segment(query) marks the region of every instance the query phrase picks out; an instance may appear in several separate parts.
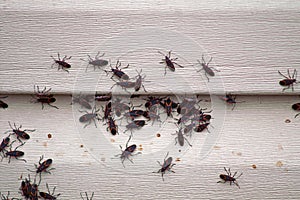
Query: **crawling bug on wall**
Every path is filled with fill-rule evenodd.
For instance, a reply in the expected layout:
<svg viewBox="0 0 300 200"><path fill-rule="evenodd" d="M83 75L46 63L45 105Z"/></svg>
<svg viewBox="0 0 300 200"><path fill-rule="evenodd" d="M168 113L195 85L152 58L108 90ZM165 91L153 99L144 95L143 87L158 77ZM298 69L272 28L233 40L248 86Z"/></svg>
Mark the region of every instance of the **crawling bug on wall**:
<svg viewBox="0 0 300 200"><path fill-rule="evenodd" d="M30 182L30 176L28 174L29 178L29 179L25 178L25 179L26 180L21 182L21 186L20 188L22 196L26 197L25 198L25 199L29 199L30 197L31 188L32 186Z"/></svg>
<svg viewBox="0 0 300 200"><path fill-rule="evenodd" d="M103 59L99 59L99 57L103 57L105 54L104 52L103 54L99 56L100 52L99 51L93 60L90 55L86 55L88 56L88 60L83 59L79 59L88 63L85 71L87 71L87 70L90 65L94 67L94 72L96 69L97 66L99 70L100 69L102 68L100 67L104 67L108 65L108 61Z"/></svg>
<svg viewBox="0 0 300 200"><path fill-rule="evenodd" d="M109 116L107 120L107 126L108 124L107 131L109 130L110 131L112 135L114 135L118 134L118 125L116 125L115 121L112 116Z"/></svg>
<svg viewBox="0 0 300 200"><path fill-rule="evenodd" d="M110 101L112 97L112 94L111 93L107 94L97 94L96 92L95 96L95 100L98 101L104 102L105 101Z"/></svg>
<svg viewBox="0 0 300 200"><path fill-rule="evenodd" d="M4 150L8 145L10 141L9 135L8 137L4 138L1 143L0 146L0 153L2 153L4 152ZM0 155L3 156L1 154Z"/></svg>
<svg viewBox="0 0 300 200"><path fill-rule="evenodd" d="M104 110L102 106L103 113L104 111L104 116L102 120L103 121L106 119L108 119L112 112L112 103L110 102L108 102L105 107L105 108Z"/></svg>
<svg viewBox="0 0 300 200"><path fill-rule="evenodd" d="M173 109L177 108L178 104L178 103L173 102L169 97L167 99L162 102L160 102L161 106L163 106L165 108L167 115L167 116L171 116L172 109Z"/></svg>
<svg viewBox="0 0 300 200"><path fill-rule="evenodd" d="M163 53L159 51L157 52L161 54L166 58L162 59L162 62L159 62L162 64L163 62L166 66L165 67L165 71L164 75L166 75L167 72L166 71L167 67L168 68L172 71L174 72L175 70L175 65L180 66L178 67L184 68L184 67L175 62L178 58L171 58L171 51L169 51L167 55L163 54Z"/></svg>
<svg viewBox="0 0 300 200"><path fill-rule="evenodd" d="M300 103L296 103L292 105L292 109L296 111L300 111ZM300 116L300 113L299 113L297 114L296 114L294 118L296 118L299 114Z"/></svg>
<svg viewBox="0 0 300 200"><path fill-rule="evenodd" d="M290 88L291 86L293 92L294 90L294 89L293 85L297 83L300 83L296 80L297 74L297 72L295 68L292 76L291 76L288 68L287 72L288 76L283 75L279 70L278 72L279 74L285 78L286 79L284 79L280 81L279 82L280 85L284 87L287 87L283 89L282 92L286 91L285 90Z"/></svg>
<svg viewBox="0 0 300 200"><path fill-rule="evenodd" d="M184 141L186 141L191 148L192 146L186 138L185 138L183 133L182 132L182 128L179 128L178 132L177 130L175 134L171 134L173 135L177 135L177 137L175 137L175 146L177 143L178 142L180 146L184 146Z"/></svg>
<svg viewBox="0 0 300 200"><path fill-rule="evenodd" d="M147 111L144 111L144 112L143 116L149 120L152 120L152 126L154 123L154 121L157 121L161 123L163 122L160 120L160 116L159 112L157 115L157 107L153 106Z"/></svg>
<svg viewBox="0 0 300 200"><path fill-rule="evenodd" d="M47 200L56 200L59 195L60 197L60 193L55 195L54 195L56 187L53 188L52 193L50 193L50 189L49 188L48 183L46 183L46 188L47 186L48 193L43 192L39 192L39 196Z"/></svg>
<svg viewBox="0 0 300 200"><path fill-rule="evenodd" d="M122 164L125 169L125 167L124 163L125 159L127 159L132 163L134 162L128 157L136 155L141 154L141 152L139 152L135 154L133 154L136 149L137 146L135 144L131 145L128 148L128 144L131 138L131 136L130 136L126 144L126 147L124 151L123 152L122 147L120 144L120 148L122 152L121 154L115 155L115 157L120 157L121 159Z"/></svg>
<svg viewBox="0 0 300 200"><path fill-rule="evenodd" d="M128 93L130 94L130 93L127 89L131 88L135 88L136 86L136 82L128 81L122 81L120 82L114 82L116 83L112 85L110 89L111 89L115 86L117 85L121 87L123 89Z"/></svg>
<svg viewBox="0 0 300 200"><path fill-rule="evenodd" d="M97 127L95 119L99 120L98 113L100 109L97 109L96 111L96 106L93 107L95 108L93 108L91 113L89 113L86 111L78 111L80 112L84 112L87 114L82 115L79 119L80 122L83 123L87 123L84 127L84 128L89 125L90 125L92 121L94 122L96 129Z"/></svg>
<svg viewBox="0 0 300 200"><path fill-rule="evenodd" d="M202 59L201 63L198 59L197 61L202 67L203 68L199 70L196 72L201 72L199 71L203 70L205 71L205 75L209 82L209 79L207 75L209 75L213 77L214 75L215 77L215 74L213 70L218 71L216 72L221 72L213 67L210 67L208 66L210 62L211 62L213 58L211 57L209 61L206 63L204 59L204 57L202 54Z"/></svg>
<svg viewBox="0 0 300 200"><path fill-rule="evenodd" d="M233 111L236 105L236 103L242 103L246 101L237 101L235 100L236 98L237 97L230 94L226 94L226 96L225 97L221 97L221 99L225 101L226 103L231 104L233 105L232 109Z"/></svg>
<svg viewBox="0 0 300 200"><path fill-rule="evenodd" d="M25 144L26 143L22 143L13 150L12 149L11 147L12 145L15 141L13 141L10 145L10 151L5 150L3 151L6 151L5 154L2 158L1 162L3 160L3 157L8 157L9 157L9 159L8 163L10 163L12 157L13 157L18 160L23 160L24 162L28 162L24 159L20 159L20 157L24 156L25 153L22 151L18 151L17 149Z"/></svg>
<svg viewBox="0 0 300 200"><path fill-rule="evenodd" d="M8 108L8 104L1 100L0 101L0 107L4 109ZM9 96L3 96L5 97L0 97L0 99L6 98Z"/></svg>
<svg viewBox="0 0 300 200"><path fill-rule="evenodd" d="M38 186L37 184L33 183L30 189L31 189L30 192L30 200L38 200L39 193Z"/></svg>
<svg viewBox="0 0 300 200"><path fill-rule="evenodd" d="M111 68L113 67L110 65L111 69L111 71L104 70L108 75L108 72L112 72L113 74L113 76L110 78L112 79L113 77L114 76L115 76L120 79L125 80L129 80L129 76L120 69L122 68L118 68L121 66L121 62L118 60L115 66L115 68ZM121 69L125 69L129 67L129 63L126 67L125 67Z"/></svg>
<svg viewBox="0 0 300 200"><path fill-rule="evenodd" d="M51 93L50 95L49 93L51 89L51 88L47 90L46 91L46 87L41 91L39 90L39 86L37 86L37 90L35 89L35 85L34 87L34 91L35 95L32 95L34 101L31 102L37 103L41 103L42 105L42 109L44 109L44 104L48 104L48 105L57 109L59 108L50 104L53 103L56 101L56 100Z"/></svg>
<svg viewBox="0 0 300 200"><path fill-rule="evenodd" d="M145 115L145 111L140 109L134 109L134 107L130 110L129 111L129 112L124 113L124 114L122 118L123 120L123 117L130 118L132 119L130 120L133 120L138 117L143 116Z"/></svg>
<svg viewBox="0 0 300 200"><path fill-rule="evenodd" d="M58 52L58 60L56 60L52 55L51 57L54 61L55 62L51 65L52 69L55 64L58 66L58 70L62 69L63 70L69 73L68 69L72 68L71 67L71 65L65 61L71 59L72 56L68 57L66 55L62 58L64 59L60 59L60 55Z"/></svg>
<svg viewBox="0 0 300 200"><path fill-rule="evenodd" d="M118 98L112 103L112 106L116 115L119 117L121 116L121 113L125 111L130 109L130 106L131 102L127 104L127 103L122 102L122 100Z"/></svg>
<svg viewBox="0 0 300 200"><path fill-rule="evenodd" d="M145 124L146 126L145 120L136 120L134 121L133 121L130 123L126 125L126 131L125 129L124 133L128 131L129 129L131 132L132 135L132 130L135 129L139 129L143 127Z"/></svg>
<svg viewBox="0 0 300 200"><path fill-rule="evenodd" d="M138 76L137 74L136 79L137 77L135 87L135 91L139 91L142 86L144 90L146 92L147 92L142 82L146 76L146 75L143 77L141 76L142 68L139 73L137 70Z"/></svg>
<svg viewBox="0 0 300 200"><path fill-rule="evenodd" d="M219 181L216 183L225 183L229 181L231 186L232 183L234 183L239 189L240 187L237 182L236 179L237 179L244 173L241 173L238 177L234 178L237 173L236 171L233 175L233 177L230 171L230 168L228 168L228 170L224 167L225 172L226 170L227 175L225 174L220 174L219 178L220 177L223 181Z"/></svg>
<svg viewBox="0 0 300 200"><path fill-rule="evenodd" d="M150 96L148 97L146 98L148 99L143 99L147 101L145 104L145 106L147 109L151 109L151 107L156 105L160 105L161 101L167 97L161 97L161 98Z"/></svg>
<svg viewBox="0 0 300 200"><path fill-rule="evenodd" d="M172 167L177 164L172 164L172 162L173 158L171 158L173 157L168 157L169 151L166 155L167 156L164 159L164 163L162 164L158 161L157 161L160 166L161 166L161 170L160 168L157 172L152 172L155 173L161 173L162 177L163 182L164 181L164 177L163 176L166 172L167 171L175 173L176 172L172 170ZM169 158L167 159L166 159L167 157Z"/></svg>
<svg viewBox="0 0 300 200"><path fill-rule="evenodd" d="M6 196L0 192L0 196L1 200L20 200L22 199L16 198L9 198L10 192L8 191Z"/></svg>
<svg viewBox="0 0 300 200"><path fill-rule="evenodd" d="M32 171L30 170L28 171L35 172L37 173L35 174L39 174L40 179L39 182L38 186L40 184L41 180L41 173L43 172L51 174L51 172L50 171L56 168L52 168L48 169L52 163L53 161L52 159L48 159L44 161L41 164L42 159L43 161L43 156L41 156L39 162L39 166L35 164L34 165L36 169L36 171Z"/></svg>
<svg viewBox="0 0 300 200"><path fill-rule="evenodd" d="M22 126L21 124L17 129L15 122L14 125L14 129L12 126L10 122L8 122L10 127L13 130L4 132L6 133L9 132L13 132L9 135L11 135L15 134L20 143L22 143L22 140L21 142L20 138L23 139L27 140L30 139L30 135L27 133L25 132L34 132L35 130L36 129L31 130L27 129L23 130L19 130L23 127Z"/></svg>
<svg viewBox="0 0 300 200"><path fill-rule="evenodd" d="M84 95L80 93L80 94L76 96L72 96L72 103L77 103L81 105L81 107L83 107L87 109L92 109L92 105L91 107L90 103L92 100L92 96L90 95Z"/></svg>
<svg viewBox="0 0 300 200"><path fill-rule="evenodd" d="M196 132L201 132L205 130L206 128L207 130L207 132L210 133L209 129L208 131L208 125L211 123L208 122L206 123L200 124L195 127L194 130Z"/></svg>
<svg viewBox="0 0 300 200"><path fill-rule="evenodd" d="M94 195L94 191L91 196L92 197L88 197L88 196L87 192L84 192L85 196L84 198L82 195L83 192L80 193L82 199L85 200L92 200L92 199Z"/></svg>

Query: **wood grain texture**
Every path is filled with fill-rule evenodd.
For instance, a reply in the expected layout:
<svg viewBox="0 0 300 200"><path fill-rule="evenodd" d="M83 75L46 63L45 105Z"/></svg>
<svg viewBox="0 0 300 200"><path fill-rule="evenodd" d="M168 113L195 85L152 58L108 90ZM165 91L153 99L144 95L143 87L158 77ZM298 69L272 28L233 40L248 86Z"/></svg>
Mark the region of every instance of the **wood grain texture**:
<svg viewBox="0 0 300 200"><path fill-rule="evenodd" d="M264 2L262 6L261 2L224 1L220 2L214 1L205 2L187 1L163 2L129 1L119 2L79 1L70 3L53 1L46 3L24 1L20 3L15 1L1 1L0 8L0 36L1 40L0 49L0 93L32 93L34 84L52 87L54 93L62 94L74 91L109 91L114 82L101 70L94 72L92 68L85 72L86 63L79 59L86 59L88 54L93 57L99 51L106 53L104 59L110 59L113 65L118 58L124 65L131 64L125 71L132 77L137 75L135 69L142 69L146 77L145 87L152 93L167 93L182 92L206 94L221 93L225 91L244 94L282 94L282 88L277 82L283 78L278 75L278 70L285 73L287 69L299 69L299 43L300 39L299 12L300 4L296 1ZM156 52L160 50L166 52L173 49L174 57L179 57L178 62L186 67L178 69L173 73L169 71L164 77L164 65L158 63L164 57ZM214 61L210 64L221 71L208 82L203 72L195 73L201 67L192 65L203 55L207 61L212 56ZM58 51L63 55L73 56L70 61L72 68L69 74L55 69L51 69L52 60L49 55L56 56ZM294 88L299 93L299 85Z"/></svg>
<svg viewBox="0 0 300 200"><path fill-rule="evenodd" d="M47 107L41 111L41 105L29 103L30 95L11 95L6 99L10 106L5 110L1 110L0 128L2 133L9 129L7 121L22 124L24 129L37 129L31 134L31 139L21 148L25 153L26 163L14 160L8 165L7 159L3 159L0 166L0 192L11 191L11 197L17 196L21 173L25 178L28 173L34 178L34 173L27 172L27 168L33 170L41 155L53 159L53 170L51 175L43 173L40 190L45 190L45 183L49 184L51 188L57 186L57 192L62 194L59 200L80 199L80 191L96 192L94 199L130 199L134 198L151 199L258 199L296 199L300 196L299 172L300 168L299 151L299 118L293 119L296 113L289 107L294 103L299 102L299 96L238 96L238 100L247 102L238 104L233 112L230 107L225 108L223 102L214 101L212 127L209 127L210 133L204 132L200 134L194 133L192 137L187 137L194 147L185 146L181 148L175 145L173 132L178 128L172 123L165 123L160 126L156 123L152 126L148 125L139 131L133 132L133 137L129 144L136 144L143 147L142 154L133 157L134 165L126 160L124 169L119 159L114 159L116 154L120 153L119 145L125 146L128 136L123 133L126 122L122 122L119 135L113 137L105 130L106 126L101 122L97 122L97 129L93 123L84 129L82 124L78 122L78 116L83 115L79 111L79 107L69 105L71 100L70 96L58 96L55 104L59 109ZM232 171L244 172L238 181L241 189L227 184L217 184L219 174L224 173L223 167L231 167ZM168 150L174 159L181 158L173 168L176 173L166 173L163 182L160 175L152 172L159 169L158 161L162 162ZM209 153L205 155L201 154L205 147L210 147ZM200 102L201 106L210 108L210 103ZM135 98L135 104L145 102ZM292 123L285 123L285 119L290 119ZM279 161L284 165L280 167L276 165ZM167 122L173 122L173 118L168 118ZM214 137L215 141L209 140L208 137ZM52 138L48 138L48 133L52 133ZM161 134L160 138L156 137L157 132ZM258 168L251 168L254 163Z"/></svg>

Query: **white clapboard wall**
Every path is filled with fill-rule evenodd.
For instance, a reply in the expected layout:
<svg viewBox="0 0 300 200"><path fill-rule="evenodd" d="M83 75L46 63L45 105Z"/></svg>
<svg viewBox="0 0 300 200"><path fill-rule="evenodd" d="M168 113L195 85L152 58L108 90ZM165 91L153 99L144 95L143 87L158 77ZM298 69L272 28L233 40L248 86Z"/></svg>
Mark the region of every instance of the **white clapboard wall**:
<svg viewBox="0 0 300 200"><path fill-rule="evenodd" d="M0 110L0 132L4 133L10 129L8 121L21 125L23 129L35 129L20 150L24 151L26 161L12 159L9 164L6 157L0 163L0 192L5 195L10 191L10 197L22 198L19 192L21 181L30 175L33 182L35 175L33 171L41 156L53 159L51 174L43 173L39 191L47 191L46 182L51 189L56 186L55 194L61 193L58 199L81 199L80 192L87 192L89 196L94 192L93 200L102 199L298 199L300 195L300 180L299 137L300 117L294 118L297 112L291 109L291 105L300 101L300 86L295 84L293 92L290 88L283 92L278 82L283 79L277 71L287 74L287 70L300 70L300 20L300 3L296 1L191 1L94 1L8 1L0 0L0 97L9 96L0 100L8 103L8 108ZM138 155L132 157L133 163L125 159L124 166L116 155L121 153L120 144L124 149L131 131L125 132L127 122L116 117L119 125L119 135L113 136L106 130L105 122L92 123L86 127L78 120L85 109L76 104L71 105L72 95L82 92L93 94L112 92L114 99L118 97L135 105L145 104L145 97L153 95L170 96L175 101L180 101L185 96L203 99L198 105L212 111L213 118L208 130L185 137L193 146L175 144L177 127L174 123L180 116L175 113L170 118L160 109L162 123L148 121L146 126L134 133L129 145L136 144ZM103 70L110 70L109 66L95 70L85 62L89 54L93 59L99 51L106 54L101 58L111 62L114 67L118 59L126 69L122 69L131 77L135 77L139 71L144 78L144 86L147 91L140 89L138 98L130 99L128 93L116 86L112 87L115 83ZM59 109L31 102L35 85L50 88L56 99L55 104ZM220 174L225 173L224 167L243 174L238 180L239 186L218 183ZM68 61L72 66L68 73L51 66L59 51L61 56L73 56ZM163 182L161 174L156 173L168 152L173 159L175 173L165 173ZM166 68L161 62L164 57L159 51L166 55L172 49L171 58L179 58L175 61L185 68L176 67L175 73ZM197 60L201 61L202 55L207 62L212 58L210 66L220 71L207 79ZM226 93L236 94L238 102L233 111L231 105L227 105L219 98ZM101 107L106 103L93 102L103 115ZM2 134L1 140L9 134ZM11 140L17 139L12 135Z"/></svg>

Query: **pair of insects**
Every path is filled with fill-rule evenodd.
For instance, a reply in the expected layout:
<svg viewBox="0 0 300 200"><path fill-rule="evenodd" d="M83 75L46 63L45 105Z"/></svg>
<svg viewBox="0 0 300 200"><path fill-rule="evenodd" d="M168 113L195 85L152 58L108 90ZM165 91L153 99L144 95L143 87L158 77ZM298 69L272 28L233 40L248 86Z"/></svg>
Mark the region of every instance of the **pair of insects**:
<svg viewBox="0 0 300 200"><path fill-rule="evenodd" d="M54 98L54 95L49 93L51 90L51 88L50 87L47 91L46 87L41 91L40 92L39 86L35 86L34 84L34 95L32 95L33 99L33 101L31 102L37 103L41 103L42 105L42 109L44 109L44 104L46 104L57 109L59 108L50 104L54 103L56 100L56 98Z"/></svg>

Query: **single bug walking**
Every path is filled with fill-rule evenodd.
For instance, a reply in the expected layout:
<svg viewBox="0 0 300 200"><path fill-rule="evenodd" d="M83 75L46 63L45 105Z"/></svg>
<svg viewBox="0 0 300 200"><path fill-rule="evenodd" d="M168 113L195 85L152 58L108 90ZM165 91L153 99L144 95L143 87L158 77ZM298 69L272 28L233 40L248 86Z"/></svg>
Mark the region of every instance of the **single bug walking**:
<svg viewBox="0 0 300 200"><path fill-rule="evenodd" d="M214 71L221 72L213 67L209 67L209 63L211 62L213 58L211 57L209 61L206 64L206 61L204 59L204 55L202 55L202 61L198 60L197 61L202 67L203 68L199 70L196 72L201 72L199 71L203 70L205 71L205 75L209 82L209 77L206 75L209 75L213 77L214 75L215 77L215 74L213 70L216 70Z"/></svg>
<svg viewBox="0 0 300 200"><path fill-rule="evenodd" d="M79 119L80 122L83 123L88 123L83 127L86 128L86 126L90 125L92 121L94 122L96 129L97 127L95 119L99 120L98 113L100 109L97 109L96 111L96 106L94 106L94 107L91 112L91 113L86 112L88 111L78 111L80 112L84 112L87 114L82 115Z"/></svg>
<svg viewBox="0 0 300 200"><path fill-rule="evenodd" d="M58 57L58 60L56 60L52 55L51 57L54 61L55 62L51 65L52 69L55 64L58 66L58 70L62 69L63 70L69 73L68 69L72 68L71 67L71 65L65 61L71 59L72 56L68 57L65 55L62 60L60 57L60 55L61 54L57 53Z"/></svg>
<svg viewBox="0 0 300 200"><path fill-rule="evenodd" d="M164 180L164 179L163 175L168 171L174 173L176 172L172 170L172 167L177 164L172 164L173 159L174 158L170 157L168 157L169 154L169 151L166 155L166 156L164 159L164 163L162 164L158 161L157 161L160 166L161 166L161 170L160 168L157 172L152 172L155 173L161 173L162 177L163 182ZM167 159L166 159L167 157L169 158Z"/></svg>
<svg viewBox="0 0 300 200"><path fill-rule="evenodd" d="M1 153L3 153L5 148L7 147L10 141L9 135L8 137L4 138L1 143L0 145L0 155L3 156L5 155L1 155Z"/></svg>
<svg viewBox="0 0 300 200"><path fill-rule="evenodd" d="M131 136L130 136L126 144L126 147L124 151L123 152L122 147L120 144L120 148L122 152L123 153L115 155L115 157L120 157L123 167L125 168L124 162L126 158L127 159L132 163L133 163L132 159L128 158L135 155L141 154L141 152L139 152L135 154L133 154L136 149L137 146L135 144L128 146L128 144L131 138Z"/></svg>
<svg viewBox="0 0 300 200"><path fill-rule="evenodd" d="M233 111L236 105L236 103L242 103L246 101L236 101L235 98L236 100L236 95L234 96L230 94L226 94L225 97L221 97L221 99L225 101L226 103L231 104L233 105L232 109Z"/></svg>
<svg viewBox="0 0 300 200"><path fill-rule="evenodd" d="M51 193L47 182L46 184L46 188L47 186L48 193L43 192L39 192L39 196L43 198L43 199L50 200L56 200L58 196L62 195L60 193L55 195L54 195L56 187L53 188L52 193Z"/></svg>
<svg viewBox="0 0 300 200"><path fill-rule="evenodd" d="M178 58L171 58L171 51L169 51L167 55L163 54L162 52L158 51L158 53L162 54L164 57L160 63L162 64L163 63L165 64L165 71L164 75L166 75L167 71L166 70L168 68L172 71L174 72L175 70L175 65L180 66L178 67L185 68L179 64L175 62Z"/></svg>
<svg viewBox="0 0 300 200"><path fill-rule="evenodd" d="M19 142L22 143L24 143L20 140L22 139L26 140L30 139L30 135L27 133L25 132L34 132L35 130L36 129L31 130L27 129L23 130L19 130L23 127L22 126L21 124L17 129L15 122L14 125L14 129L12 126L10 122L8 122L10 127L12 130L10 131L10 130L5 133L10 132L13 132L9 135L16 135Z"/></svg>
<svg viewBox="0 0 300 200"><path fill-rule="evenodd" d="M80 193L82 199L85 200L92 200L92 199L94 195L94 191L91 196L92 197L88 197L88 196L87 192L83 192ZM85 195L85 196L84 198L82 194L84 193Z"/></svg>
<svg viewBox="0 0 300 200"><path fill-rule="evenodd" d="M39 174L39 178L40 178L38 186L40 184L41 180L41 173L43 172L51 174L51 172L50 171L56 168L52 168L48 169L52 163L53 161L52 159L48 159L44 161L41 164L41 162L43 159L44 158L43 155L40 158L39 163L38 161L39 165L35 164L34 165L36 169L36 171L32 171L30 170L28 171L35 172L37 174Z"/></svg>
<svg viewBox="0 0 300 200"><path fill-rule="evenodd" d="M296 79L297 75L297 72L295 68L292 77L290 74L289 68L287 71L288 76L283 75L279 70L278 72L279 74L285 78L286 79L284 79L280 81L279 82L280 85L284 87L282 91L283 92L287 89L292 88L292 91L294 91L294 86L292 85L299 83Z"/></svg>
<svg viewBox="0 0 300 200"><path fill-rule="evenodd" d="M81 105L81 107L83 107L90 110L91 108L92 110L92 106L90 104L93 98L93 96L89 95L85 95L80 93L79 95L73 95L72 98L72 103L70 104L77 103Z"/></svg>
<svg viewBox="0 0 300 200"><path fill-rule="evenodd" d="M135 129L139 129L143 127L145 124L146 126L145 120L137 120L133 121L126 125L126 131L125 129L124 133L128 131L129 130L131 131L131 135L132 135L132 131Z"/></svg>
<svg viewBox="0 0 300 200"><path fill-rule="evenodd" d="M118 134L118 125L116 125L114 118L111 116L109 116L106 123L108 125L107 130L108 131L110 131L112 135L114 135Z"/></svg>
<svg viewBox="0 0 300 200"><path fill-rule="evenodd" d="M4 150L5 151L6 151L4 156L3 156L1 161L2 161L4 157L9 157L9 159L8 163L10 163L12 157L13 157L18 160L23 160L24 162L28 162L24 159L20 159L20 157L24 156L25 153L22 151L18 151L17 149L25 144L26 143L22 143L13 150L12 149L11 147L12 145L15 141L13 141L10 145L10 151Z"/></svg>
<svg viewBox="0 0 300 200"><path fill-rule="evenodd" d="M0 107L4 109L8 108L8 104L1 100L0 101ZM9 96L3 96L5 97L0 97L0 99L6 98Z"/></svg>
<svg viewBox="0 0 300 200"><path fill-rule="evenodd" d="M300 103L296 103L292 105L292 109L296 111L300 111ZM294 118L295 118L300 115L300 113L299 113L295 115Z"/></svg>
<svg viewBox="0 0 300 200"><path fill-rule="evenodd" d="M120 79L125 80L129 80L129 76L124 72L121 70L120 65L121 67L121 62L118 60L115 66L115 68L111 68L113 67L110 65L111 69L111 71L104 70L108 75L108 72L112 72L113 74L113 76L110 78L112 79L113 77L114 76L115 76ZM129 67L129 63L126 67L125 67L121 69L125 69Z"/></svg>
<svg viewBox="0 0 300 200"><path fill-rule="evenodd" d="M177 108L178 104L179 103L176 103L173 101L168 97L167 99L162 102L160 102L161 106L162 106L164 107L167 114L167 116L171 116L172 109L173 109Z"/></svg>
<svg viewBox="0 0 300 200"><path fill-rule="evenodd" d="M53 104L56 100L53 95L54 94L49 94L49 93L51 89L50 87L47 91L45 86L42 91L39 90L39 86L38 85L36 90L35 86L34 84L34 91L35 95L32 95L34 101L30 101L36 103L41 103L42 105L42 109L44 109L44 104L48 104L48 105L57 109L59 108L53 105L51 105L52 102Z"/></svg>
<svg viewBox="0 0 300 200"><path fill-rule="evenodd" d="M239 188L241 187L239 186L237 181L235 180L237 179L244 173L242 173L237 177L235 179L235 177L237 173L236 171L232 176L230 169L229 167L228 170L224 167L225 172L226 170L227 175L225 174L220 174L219 178L223 180L224 181L219 181L216 183L225 183L229 181L231 186L232 182L233 183Z"/></svg>
<svg viewBox="0 0 300 200"><path fill-rule="evenodd" d="M108 61L103 59L98 58L101 57L102 57L106 54L104 52L102 55L98 55L100 54L100 50L95 57L93 60L90 55L86 55L88 56L88 60L83 59L79 59L88 63L85 71L87 71L87 70L89 66L93 66L94 67L94 71L95 71L97 66L98 69L101 69L101 67L104 67L108 65Z"/></svg>
<svg viewBox="0 0 300 200"><path fill-rule="evenodd" d="M137 70L138 75L136 77L136 83L134 89L135 87L135 91L139 91L142 86L144 90L146 92L147 92L142 82L146 76L146 75L142 77L141 75L142 69L141 69L139 73Z"/></svg>
<svg viewBox="0 0 300 200"><path fill-rule="evenodd" d="M175 146L177 143L178 142L180 146L184 146L184 141L186 141L191 148L192 146L186 138L182 132L182 128L179 128L178 132L177 130L175 134L171 134L173 135L177 135L175 138Z"/></svg>

